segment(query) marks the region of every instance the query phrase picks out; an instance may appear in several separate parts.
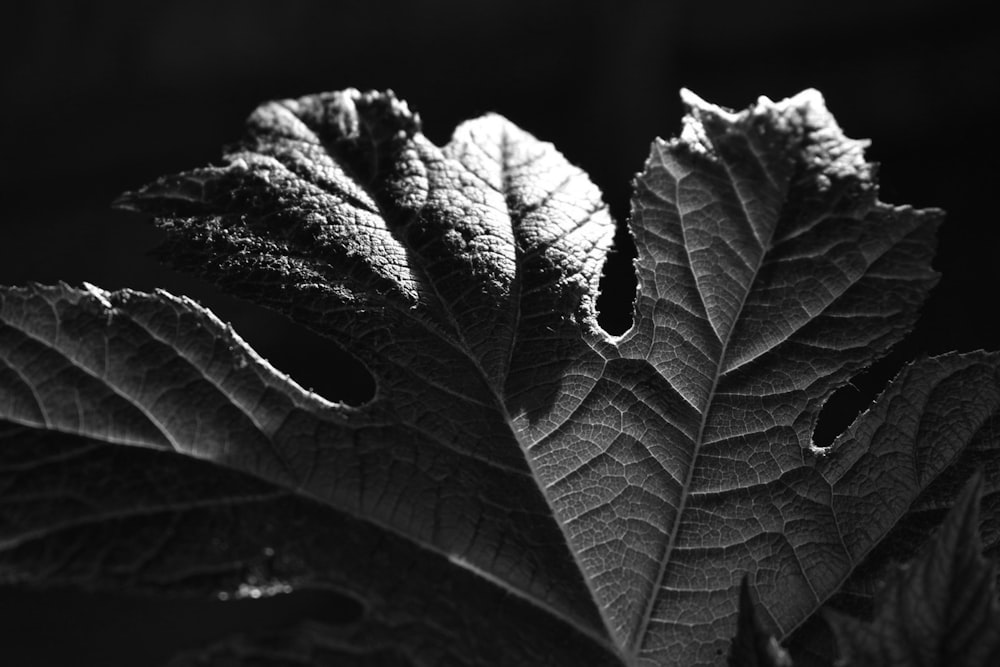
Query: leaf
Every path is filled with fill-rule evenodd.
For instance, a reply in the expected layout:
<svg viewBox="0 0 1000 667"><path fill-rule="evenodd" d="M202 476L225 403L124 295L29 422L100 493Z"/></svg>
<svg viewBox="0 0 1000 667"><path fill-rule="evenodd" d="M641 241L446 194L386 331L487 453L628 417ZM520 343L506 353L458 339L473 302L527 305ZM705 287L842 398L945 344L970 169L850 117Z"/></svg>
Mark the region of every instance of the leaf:
<svg viewBox="0 0 1000 667"><path fill-rule="evenodd" d="M983 557L979 530L979 501L982 479L977 475L969 484L949 513L936 537L911 564L896 570L876 596L874 620L869 623L831 611L827 617L835 632L847 665L921 665L936 664L962 666L990 665L1000 663L1000 605L997 601L993 563Z"/></svg>
<svg viewBox="0 0 1000 667"><path fill-rule="evenodd" d="M66 583L158 593L187 593L249 599L302 587L332 588L356 597L365 606L365 632L330 634L320 655L392 655L408 664L475 664L494 655L518 664L614 664L600 657L605 638L567 642L587 627L584 620L560 619L560 610L544 611L544 570L537 574L538 595L530 601L512 594L509 583L476 573L459 552L446 555L414 544L375 522L381 502L401 512L412 511L399 498L407 493L437 494L441 481L419 477L433 474L449 480L453 492L479 472L471 460L449 469L443 456L421 471L419 455L410 464L399 448L384 473L386 487L365 518L333 506L353 475L375 488L379 457L378 443L362 430L338 452L339 430L360 422L355 411L328 404L277 373L219 320L192 301L167 295L37 286L7 290L0 305L0 345L5 363L0 405L42 425L3 424L0 475L0 578L7 582ZM528 512L530 500L517 486L492 487L484 475L464 507L441 495L435 530L458 532L463 518L457 511L481 502L480 518L493 514L522 526L509 540L543 539L546 525ZM305 485L328 490L331 500L311 499ZM290 479L300 465L316 472L312 479ZM552 588L549 598L572 594L575 576L564 589ZM508 565L502 543L495 550L497 569ZM260 475L236 472L256 465ZM324 443L319 453L306 445ZM478 534L489 537L490 523ZM520 562L530 568L531 553Z"/></svg>
<svg viewBox="0 0 1000 667"><path fill-rule="evenodd" d="M997 438L1000 433L1000 417L994 415L982 425L956 460L918 496L904 516L828 602L827 606L842 613L868 620L872 619L876 592L897 569L915 558L955 504L966 480L978 469L981 476L981 512L978 532L985 557L993 561L1000 559L1000 458L996 453ZM837 652L834 637L826 622L819 614L795 631L787 643L797 665L813 666L832 665Z"/></svg>
<svg viewBox="0 0 1000 667"><path fill-rule="evenodd" d="M594 311L600 271L615 229L595 187L555 151L496 115L464 123L442 149L421 135L419 119L391 94L345 91L265 104L250 117L247 138L218 165L164 178L121 199L123 206L152 213L169 235L161 256L257 303L276 308L354 353L377 378L376 397L359 409L329 403L276 372L208 311L182 297L61 286L6 289L0 309L0 415L12 425L3 443L2 574L8 580L265 594L298 587L332 587L358 597L366 611L360 630L330 641L333 654L385 649L411 664L542 664L721 665L738 620L737 589L745 575L757 593L762 630L783 639L831 597L999 411L998 355L980 352L913 362L828 450L812 446L811 433L823 401L906 333L936 276L929 266L940 213L881 204L862 143L845 138L815 91L734 114L684 93L689 110L680 139L656 142L637 184L630 227L638 250L634 327L620 338L601 331ZM197 547L218 529L224 537L207 549ZM142 537L130 532L136 515L144 515ZM982 455L997 457L993 438Z"/></svg>

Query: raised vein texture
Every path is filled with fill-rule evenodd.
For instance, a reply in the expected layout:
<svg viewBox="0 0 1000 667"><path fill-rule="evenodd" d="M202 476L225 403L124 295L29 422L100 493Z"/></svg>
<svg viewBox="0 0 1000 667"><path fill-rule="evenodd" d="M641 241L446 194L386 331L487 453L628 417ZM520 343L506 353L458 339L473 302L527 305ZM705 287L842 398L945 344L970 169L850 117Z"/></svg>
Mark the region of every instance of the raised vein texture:
<svg viewBox="0 0 1000 667"><path fill-rule="evenodd" d="M553 379L575 356L562 340L581 323L590 324L600 265L614 229L596 188L556 152L495 115L465 124L443 150L418 133L418 118L392 96L350 91L264 105L252 115L243 148L227 156L227 167L198 170L163 180L124 200L154 210L172 210L170 260L201 270L245 296L274 307L347 346L373 369L379 386L375 400L358 411L312 398L309 406L288 412L284 404L301 389L253 363L240 367L245 346L201 308L167 296L33 287L5 293L2 319L7 357L3 416L18 423L128 444L162 447L233 467L400 534L548 610L585 634L604 633L598 612L513 433L503 398L508 378L551 363ZM77 416L129 414L130 424L113 430ZM82 382L89 388L83 405L58 395ZM231 395L240 389L252 396L243 406ZM178 373L158 374L163 363L179 367ZM168 348L199 352L173 358Z"/></svg>
<svg viewBox="0 0 1000 667"><path fill-rule="evenodd" d="M780 634L788 631L829 594L852 563L837 532L830 487L814 467L809 438L818 408L832 391L901 336L934 277L928 266L936 216L878 204L860 144L844 138L814 92L777 104L765 101L737 116L687 96L692 109L681 140L655 143L644 173L637 179L631 228L637 242L639 287L634 328L612 345L592 343L607 359L600 378L572 415L533 448L543 479L621 644L630 655L650 663L710 662L732 629L740 574L752 570ZM798 593L777 601L777 586Z"/></svg>
<svg viewBox="0 0 1000 667"><path fill-rule="evenodd" d="M684 93L689 110L680 139L656 142L636 187L630 226L639 252L634 327L621 338L608 337L595 323L596 282L614 230L596 187L556 152L495 115L461 125L448 145L439 149L420 134L418 118L390 94L348 91L265 104L250 117L246 140L226 156L225 165L169 176L122 198L122 205L154 214L171 237L161 254L176 266L198 272L237 294L277 309L353 351L377 377L376 398L354 410L309 396L261 362L204 310L170 296L35 287L5 292L0 333L6 363L0 417L34 429L58 431L97 441L165 448L226 466L301 496L454 565L563 625L566 647L588 642L627 665L721 665L736 625L739 584L745 574L759 596L762 629L782 638L812 615L962 451L1000 407L996 355L981 353L925 359L910 366L827 452L812 447L811 431L825 398L902 337L936 276L929 267L939 213L881 204L862 143L845 138L815 91L734 114ZM493 649L470 649L465 662L516 660ZM64 398L78 383L89 383L92 398ZM423 635L401 633L416 656Z"/></svg>

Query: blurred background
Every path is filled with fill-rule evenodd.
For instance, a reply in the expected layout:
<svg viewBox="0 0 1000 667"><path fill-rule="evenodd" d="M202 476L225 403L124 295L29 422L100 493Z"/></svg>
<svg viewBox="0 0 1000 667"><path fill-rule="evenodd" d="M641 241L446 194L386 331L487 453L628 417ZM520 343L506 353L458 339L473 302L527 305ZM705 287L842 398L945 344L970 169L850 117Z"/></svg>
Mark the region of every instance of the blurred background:
<svg viewBox="0 0 1000 667"><path fill-rule="evenodd" d="M142 217L109 210L111 199L158 176L218 160L222 146L240 137L243 120L259 101L348 87L393 89L422 115L426 135L443 145L457 123L488 111L497 111L559 149L592 176L621 225L627 217L631 178L641 167L653 136L673 136L681 125L680 86L718 104L742 109L762 94L778 100L808 87L819 88L848 136L873 139L869 158L881 163L882 200L948 210L936 266L944 274L915 332L880 372L859 379L851 395L841 396L844 425L902 361L918 354L1000 347L1000 327L994 322L1000 276L997 254L1000 226L996 213L1000 152L995 126L1000 90L1000 31L975 0L705 2L460 0L306 2L299 0L136 3L40 1L6 7L0 47L3 51L0 171L4 206L0 240L0 284L86 280L106 288L166 289L192 296L214 310L277 367L330 398L361 402L370 390L360 370L338 355L335 363L316 363L316 354L331 354L316 338L275 315L227 297L194 279L171 272L146 256L161 237ZM301 592L264 601L229 603L182 600L155 603L111 594L0 589L0 640L6 665L158 665L179 648L195 647L237 630L259 632L307 617L336 618L345 611L335 598ZM605 327L618 333L628 326L631 245L621 233L600 305Z"/></svg>

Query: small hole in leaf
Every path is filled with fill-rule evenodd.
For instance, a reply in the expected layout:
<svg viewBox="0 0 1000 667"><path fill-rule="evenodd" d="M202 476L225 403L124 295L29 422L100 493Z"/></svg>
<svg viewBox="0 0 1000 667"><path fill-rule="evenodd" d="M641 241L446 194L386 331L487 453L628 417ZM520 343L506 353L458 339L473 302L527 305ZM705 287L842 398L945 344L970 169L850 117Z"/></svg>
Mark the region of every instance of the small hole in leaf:
<svg viewBox="0 0 1000 667"><path fill-rule="evenodd" d="M635 246L624 225L619 225L614 238L614 244L607 257L600 282L600 293L597 300L598 322L607 333L618 336L624 333L632 326L634 301L636 296L637 283L633 262L636 256Z"/></svg>
<svg viewBox="0 0 1000 667"><path fill-rule="evenodd" d="M813 444L818 447L825 448L830 446L842 433L846 431L859 415L871 406L898 371L903 363L898 348L890 355L858 374L831 395L820 410L813 433Z"/></svg>
<svg viewBox="0 0 1000 667"><path fill-rule="evenodd" d="M839 435L845 431L860 413L870 402L866 403L859 389L851 382L834 392L824 404L817 419L813 435L813 444L818 447L825 448L830 446Z"/></svg>

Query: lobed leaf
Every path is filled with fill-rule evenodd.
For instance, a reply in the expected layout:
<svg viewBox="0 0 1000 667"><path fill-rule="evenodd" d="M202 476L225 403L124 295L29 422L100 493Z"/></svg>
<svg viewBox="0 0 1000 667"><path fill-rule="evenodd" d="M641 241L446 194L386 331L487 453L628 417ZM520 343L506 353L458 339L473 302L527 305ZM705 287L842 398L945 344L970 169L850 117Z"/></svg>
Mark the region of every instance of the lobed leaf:
<svg viewBox="0 0 1000 667"><path fill-rule="evenodd" d="M443 148L421 135L419 118L391 94L346 91L264 104L249 118L247 138L218 165L166 177L120 199L123 206L152 214L170 236L161 256L248 299L278 310L353 352L376 377L376 396L356 409L311 395L254 354L231 330L194 302L166 294L34 286L0 292L0 468L0 579L251 594L309 586L343 589L364 602L365 618L349 630L308 626L281 639L301 663L378 654L393 664L547 664L722 665L738 619L738 590L745 577L758 593L760 632L786 638L840 590L856 590L885 561L877 546L893 531L909 526L932 496L947 498L966 473L969 457L996 462L997 441L986 435L1000 408L999 355L981 352L917 360L827 450L810 440L819 411L831 394L905 335L936 276L930 265L940 212L883 204L861 142L845 138L815 90L735 114L683 93L689 110L680 139L656 141L635 189L630 226L638 251L634 326L620 338L601 331L594 310L600 273L615 228L595 186L557 152L496 115L464 123ZM252 664L283 648L245 641L221 645L196 659ZM225 536L209 548L194 546L217 529Z"/></svg>

